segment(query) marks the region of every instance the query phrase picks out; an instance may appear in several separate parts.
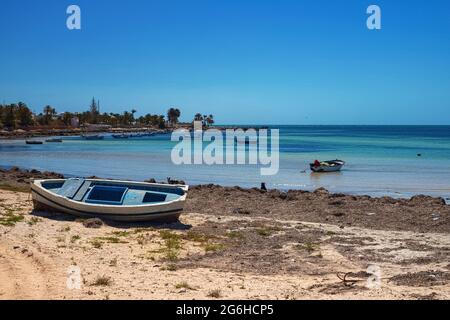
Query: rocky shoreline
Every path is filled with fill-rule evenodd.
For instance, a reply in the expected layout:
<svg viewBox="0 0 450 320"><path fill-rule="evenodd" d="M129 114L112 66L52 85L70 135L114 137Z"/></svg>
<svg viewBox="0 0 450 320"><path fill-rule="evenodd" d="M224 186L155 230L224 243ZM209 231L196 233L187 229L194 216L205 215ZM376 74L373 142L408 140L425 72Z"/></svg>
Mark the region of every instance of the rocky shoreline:
<svg viewBox="0 0 450 320"><path fill-rule="evenodd" d="M439 198L422 195L417 195L409 199L396 199L389 197L356 196L339 193L329 193L325 188L320 188L312 192L299 190L282 191L278 190L245 189L240 187L226 187L212 184L191 186L187 200L185 210L210 215L221 215L255 217L263 217L273 219L289 219L320 223L325 223L337 225L342 228L353 226L364 227L383 230L396 230L420 232L429 232L450 233L450 207L443 198ZM64 178L63 174L52 172L41 172L37 170L22 170L18 168L13 168L6 170L0 169L0 188L29 192L29 183L34 179L53 179ZM170 184L183 181L171 180ZM155 182L154 178L149 180L149 182Z"/></svg>

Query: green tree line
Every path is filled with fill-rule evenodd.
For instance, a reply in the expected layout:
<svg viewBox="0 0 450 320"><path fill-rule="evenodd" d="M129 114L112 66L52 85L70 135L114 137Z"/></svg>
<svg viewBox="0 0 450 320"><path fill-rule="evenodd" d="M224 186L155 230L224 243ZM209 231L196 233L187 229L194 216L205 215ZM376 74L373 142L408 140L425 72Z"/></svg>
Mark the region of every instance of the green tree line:
<svg viewBox="0 0 450 320"><path fill-rule="evenodd" d="M0 129L12 130L20 128L27 129L39 126L70 127L74 118L78 119L80 125L87 124L104 124L114 126L130 126L134 125L151 126L162 128L169 126L174 126L178 124L182 112L177 108L170 108L167 112L167 121L165 115L152 114L148 114L138 117L135 115L138 110L134 109L120 113L100 113L100 108L94 97L88 110L83 112L68 112L58 113L54 107L48 105L43 108L42 112L38 114L34 114L25 103L21 102L17 103L0 105ZM199 113L195 115L193 120L202 121L204 126L208 126L214 123L213 116L203 115Z"/></svg>

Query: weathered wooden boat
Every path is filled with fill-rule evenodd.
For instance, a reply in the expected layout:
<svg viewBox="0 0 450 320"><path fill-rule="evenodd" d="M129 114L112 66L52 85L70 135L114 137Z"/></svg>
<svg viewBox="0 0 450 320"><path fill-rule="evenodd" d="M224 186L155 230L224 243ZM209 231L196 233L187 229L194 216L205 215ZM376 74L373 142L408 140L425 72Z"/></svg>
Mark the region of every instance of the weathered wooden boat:
<svg viewBox="0 0 450 320"><path fill-rule="evenodd" d="M135 222L140 221L151 221L164 222L177 220L183 209L189 187L185 185L171 185L152 183L94 179L73 178L69 179L35 180L31 184L31 191L35 210L42 211L61 212L82 217L96 217L107 220Z"/></svg>
<svg viewBox="0 0 450 320"><path fill-rule="evenodd" d="M26 144L31 145L42 145L43 143L42 141L36 140L26 140Z"/></svg>
<svg viewBox="0 0 450 320"><path fill-rule="evenodd" d="M100 135L82 135L81 137L86 140L103 140L104 138L104 136Z"/></svg>
<svg viewBox="0 0 450 320"><path fill-rule="evenodd" d="M333 172L340 171L345 164L345 161L340 160L336 159L337 160L322 161L320 162L316 160L315 162L310 164L310 169L314 172Z"/></svg>
<svg viewBox="0 0 450 320"><path fill-rule="evenodd" d="M50 139L46 139L45 141L49 143L62 143L63 141L62 139L58 138L54 138Z"/></svg>

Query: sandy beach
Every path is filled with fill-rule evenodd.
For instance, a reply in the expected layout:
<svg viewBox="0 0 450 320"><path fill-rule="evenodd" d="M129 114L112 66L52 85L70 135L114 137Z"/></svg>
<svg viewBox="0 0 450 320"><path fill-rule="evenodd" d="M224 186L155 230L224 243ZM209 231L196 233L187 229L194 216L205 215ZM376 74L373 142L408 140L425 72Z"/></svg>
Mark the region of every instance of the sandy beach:
<svg viewBox="0 0 450 320"><path fill-rule="evenodd" d="M275 190L266 192L256 189L226 188L218 186L195 186L190 190L185 210L178 223L161 225L104 223L98 228L85 227L86 222L67 215L33 212L30 194L26 192L28 179L36 177L52 177L58 174L15 170L0 171L2 186L0 192L0 299L282 299L450 299L450 207L441 199L422 196L401 200L332 194L323 189L314 192L292 191L285 193ZM69 274L74 267L79 269L81 282L80 289L69 289L67 285Z"/></svg>

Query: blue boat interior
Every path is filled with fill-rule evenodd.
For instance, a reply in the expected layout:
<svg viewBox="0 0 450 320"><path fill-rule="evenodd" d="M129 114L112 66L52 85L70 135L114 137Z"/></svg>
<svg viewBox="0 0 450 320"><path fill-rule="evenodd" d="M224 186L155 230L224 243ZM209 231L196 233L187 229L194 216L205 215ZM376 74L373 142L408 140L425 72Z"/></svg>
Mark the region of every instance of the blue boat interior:
<svg viewBox="0 0 450 320"><path fill-rule="evenodd" d="M186 193L183 189L175 187L137 185L110 181L95 181L76 178L72 179L68 179L63 182L43 182L42 186L46 189L56 194L73 200L87 203L109 205L137 205L162 203L176 200Z"/></svg>

